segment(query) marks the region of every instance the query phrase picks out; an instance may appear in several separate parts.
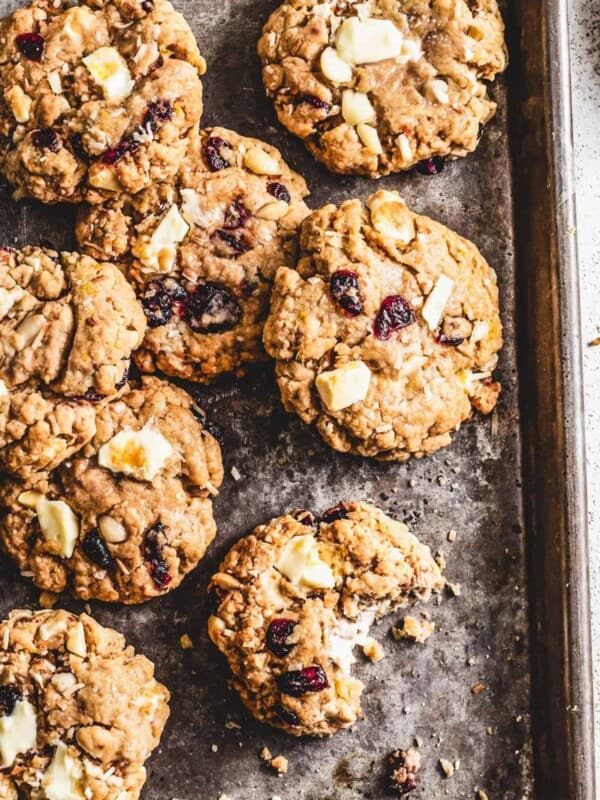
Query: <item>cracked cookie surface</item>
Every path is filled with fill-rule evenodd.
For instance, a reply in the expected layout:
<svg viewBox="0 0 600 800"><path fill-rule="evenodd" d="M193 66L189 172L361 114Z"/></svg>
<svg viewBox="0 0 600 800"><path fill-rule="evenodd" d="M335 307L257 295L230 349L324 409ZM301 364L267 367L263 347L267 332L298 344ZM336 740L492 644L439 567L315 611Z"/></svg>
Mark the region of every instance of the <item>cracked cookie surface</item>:
<svg viewBox="0 0 600 800"><path fill-rule="evenodd" d="M21 797L67 798L84 797L88 800L137 800L146 777L144 764L158 744L169 713L169 691L154 678L154 665L127 644L123 636L99 624L87 614L76 616L63 610L31 612L17 610L0 624L0 793L5 800L16 800Z"/></svg>
<svg viewBox="0 0 600 800"><path fill-rule="evenodd" d="M81 213L76 233L81 247L96 257L121 262L144 307L149 322L146 337L136 358L139 369L206 382L224 372L242 372L247 365L266 358L261 339L274 273L280 265L293 266L297 257L297 228L309 212L302 198L309 192L303 179L286 165L277 149L257 140L218 127L202 131L199 143L174 182L157 183L134 197L121 196L102 205L89 207Z"/></svg>
<svg viewBox="0 0 600 800"><path fill-rule="evenodd" d="M305 423L315 423L322 437L333 449L386 460L404 460L429 454L450 443L453 432L476 411L492 412L502 387L492 379L502 341L496 274L473 244L432 219L411 213L397 192L379 191L365 202L350 200L337 207L330 205L312 213L301 228L301 257L295 270L281 268L277 273L264 338L267 351L276 361L276 374L285 410L297 413Z"/></svg>
<svg viewBox="0 0 600 800"><path fill-rule="evenodd" d="M37 475L26 482L6 480L0 490L0 544L39 588L58 593L69 587L78 598L140 604L178 586L204 555L216 532L211 499L223 480L220 445L203 426L202 414L185 391L150 376L117 399L96 409L95 432L91 441L49 475Z"/></svg>
<svg viewBox="0 0 600 800"><path fill-rule="evenodd" d="M19 251L0 249L0 468L25 476L37 471L53 468L93 436L95 411L91 405L117 394L125 384L132 351L141 343L146 324L144 313L127 281L114 265L98 262L88 256L29 247Z"/></svg>
<svg viewBox="0 0 600 800"><path fill-rule="evenodd" d="M233 684L253 716L293 735L327 735L353 724L360 715L360 696L364 685L351 675L355 646L361 645L372 658L377 651L367 633L374 620L415 599L426 600L445 583L428 547L419 542L402 523L395 521L370 504L350 501L328 510L319 521L309 511L296 511L258 527L230 550L211 581L215 610L209 620L209 636L227 659L233 674Z"/></svg>
<svg viewBox="0 0 600 800"><path fill-rule="evenodd" d="M268 95L273 99L280 123L303 140L313 156L334 172L363 174L375 177L410 168L431 158L464 156L476 148L483 127L495 114L496 105L489 97L486 84L507 66L504 27L496 0L366 0L292 0L281 5L267 21L257 49L263 64L263 80Z"/></svg>
<svg viewBox="0 0 600 800"><path fill-rule="evenodd" d="M90 201L96 202L121 191L134 193L175 172L195 135L202 111L202 87L199 75L206 69L195 40L184 18L165 0L90 0L74 5L67 0L36 0L0 22L0 167L20 197L31 196L45 203Z"/></svg>

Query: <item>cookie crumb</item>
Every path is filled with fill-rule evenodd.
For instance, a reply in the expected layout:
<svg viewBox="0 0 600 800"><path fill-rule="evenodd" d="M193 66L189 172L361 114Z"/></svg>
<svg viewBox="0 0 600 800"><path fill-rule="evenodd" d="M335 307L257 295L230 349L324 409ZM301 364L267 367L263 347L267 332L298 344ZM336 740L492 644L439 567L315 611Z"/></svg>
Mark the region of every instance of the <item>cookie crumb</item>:
<svg viewBox="0 0 600 800"><path fill-rule="evenodd" d="M185 650L194 649L194 645L191 637L187 634L183 634L180 638L180 647Z"/></svg>
<svg viewBox="0 0 600 800"><path fill-rule="evenodd" d="M242 726L234 721L230 720L226 722L224 727L229 730L241 730Z"/></svg>
<svg viewBox="0 0 600 800"><path fill-rule="evenodd" d="M392 627L392 635L398 641L405 639L410 639L418 643L423 644L435 630L435 623L425 620L420 620L412 616L405 616L402 622L402 628L396 627Z"/></svg>
<svg viewBox="0 0 600 800"><path fill-rule="evenodd" d="M261 758L266 764L280 775L286 774L289 766L289 761L285 756L281 755L274 757L268 747L264 747L261 752Z"/></svg>
<svg viewBox="0 0 600 800"><path fill-rule="evenodd" d="M489 800L488 794L483 790L478 790L477 795L477 800Z"/></svg>
<svg viewBox="0 0 600 800"><path fill-rule="evenodd" d="M388 757L387 762L388 766L387 779L387 785L389 790L400 796L404 796L416 788L416 775L420 768L421 764L421 755L415 747L411 747L406 751L399 749L392 752Z"/></svg>
<svg viewBox="0 0 600 800"><path fill-rule="evenodd" d="M214 753L218 752L218 745L214 744L212 744L211 747L211 751Z"/></svg>
<svg viewBox="0 0 600 800"><path fill-rule="evenodd" d="M385 652L383 648L379 642L371 638L363 647L363 653L370 661L374 662L378 662L385 657Z"/></svg>
<svg viewBox="0 0 600 800"><path fill-rule="evenodd" d="M454 583L447 581L445 585L448 590L453 596L457 597L461 596L462 592L461 585L457 583Z"/></svg>
<svg viewBox="0 0 600 800"><path fill-rule="evenodd" d="M457 535L456 531L453 529L449 532L447 537L448 541L452 543L456 541Z"/></svg>
<svg viewBox="0 0 600 800"><path fill-rule="evenodd" d="M240 481L242 476L241 475L240 471L238 470L236 466L233 466L230 471L231 475L236 482Z"/></svg>
<svg viewBox="0 0 600 800"><path fill-rule="evenodd" d="M439 765L445 777L449 778L453 776L455 771L455 768L452 762L443 758L439 758Z"/></svg>
<svg viewBox="0 0 600 800"><path fill-rule="evenodd" d="M268 747L263 747L263 748L260 755L262 760L267 762L271 761L273 757L271 752Z"/></svg>
<svg viewBox="0 0 600 800"><path fill-rule="evenodd" d="M59 595L56 593L48 591L41 591L39 599L39 604L42 608L47 609L52 609L55 605L58 599Z"/></svg>

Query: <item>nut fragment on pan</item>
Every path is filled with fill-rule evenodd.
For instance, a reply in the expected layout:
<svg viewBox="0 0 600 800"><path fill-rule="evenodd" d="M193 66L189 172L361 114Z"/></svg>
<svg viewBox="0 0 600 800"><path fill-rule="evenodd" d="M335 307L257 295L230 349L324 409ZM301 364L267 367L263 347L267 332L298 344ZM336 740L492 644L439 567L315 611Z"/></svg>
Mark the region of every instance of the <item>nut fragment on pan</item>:
<svg viewBox="0 0 600 800"><path fill-rule="evenodd" d="M0 794L4 800L39 797L49 800L109 800L138 800L146 776L145 763L158 744L169 713L169 691L154 678L154 665L146 658L136 653L116 631L101 626L87 614L77 616L62 610L35 612L16 609L0 625Z"/></svg>
<svg viewBox="0 0 600 800"><path fill-rule="evenodd" d="M280 265L294 266L297 256L297 228L309 212L303 200L308 191L304 180L286 165L277 149L264 143L218 127L202 131L198 146L185 162L175 180L155 184L134 197L120 196L101 205L83 208L76 230L81 248L95 257L121 262L144 307L148 321L146 339L136 358L141 371L154 372L157 368L166 374L206 382L225 372L240 372L250 363L267 358L262 347L262 330L268 310L268 299L275 271Z"/></svg>
<svg viewBox="0 0 600 800"><path fill-rule="evenodd" d="M0 22L0 138L0 168L16 188L16 198L30 196L47 203L83 201L96 202L121 191L136 192L175 173L196 133L202 110L202 88L200 77L206 66L187 22L167 0L84 0L74 6L69 0L34 0Z"/></svg>
<svg viewBox="0 0 600 800"><path fill-rule="evenodd" d="M493 410L502 387L492 379L502 341L496 274L473 244L437 222L411 212L396 192L378 191L363 204L358 200L345 201L338 207L328 205L310 215L301 228L301 256L296 269L282 267L277 271L264 338L267 351L276 361L276 374L285 410L298 414L305 423L315 423L322 437L333 449L386 460L404 461L411 456L425 456L450 443L452 435L475 410L485 414Z"/></svg>
<svg viewBox="0 0 600 800"><path fill-rule="evenodd" d="M132 289L116 266L76 253L59 253L46 249L29 247L19 251L0 248L0 469L25 477L37 471L52 469L88 441L95 432L95 405L117 394L125 385L132 351L140 345L146 325L145 317Z"/></svg>
<svg viewBox="0 0 600 800"><path fill-rule="evenodd" d="M355 646L362 646L366 655L373 653L378 659L379 648L370 647L369 629L375 620L416 599L424 600L442 588L444 580L429 550L407 528L368 503L340 503L318 519L308 511L296 511L260 526L238 542L227 555L210 583L215 609L209 620L209 633L213 642L226 657L233 673L233 683L249 711L258 719L294 735L327 735L352 725L360 715L360 697L364 685L351 675Z"/></svg>
<svg viewBox="0 0 600 800"><path fill-rule="evenodd" d="M496 105L488 94L487 83L506 67L507 59L502 18L496 0L419 0L348 2L313 0L289 0L274 11L265 26L257 49L263 65L263 80L267 93L273 100L280 123L303 140L312 154L334 172L363 174L375 177L406 169L431 159L464 156L476 148L484 125L495 115Z"/></svg>
<svg viewBox="0 0 600 800"><path fill-rule="evenodd" d="M0 546L41 589L58 593L69 587L78 598L128 603L141 603L178 586L204 555L216 532L211 499L217 492L223 477L220 446L204 426L204 416L186 392L155 377L144 378L138 387L132 385L120 398L96 409L96 431L91 441L49 475L36 475L26 482L7 479L0 488Z"/></svg>

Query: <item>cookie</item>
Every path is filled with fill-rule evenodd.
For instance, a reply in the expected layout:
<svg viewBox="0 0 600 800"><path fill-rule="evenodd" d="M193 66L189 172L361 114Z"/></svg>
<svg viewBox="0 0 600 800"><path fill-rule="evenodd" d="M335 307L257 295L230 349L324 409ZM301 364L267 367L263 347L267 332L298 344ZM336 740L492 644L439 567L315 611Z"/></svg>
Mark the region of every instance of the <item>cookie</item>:
<svg viewBox="0 0 600 800"><path fill-rule="evenodd" d="M202 111L202 87L199 75L206 69L195 40L184 18L165 0L86 0L75 5L68 0L35 0L0 22L0 168L16 189L16 198L32 197L45 203L90 201L95 203L122 191L134 193L175 173L197 131Z"/></svg>
<svg viewBox="0 0 600 800"><path fill-rule="evenodd" d="M353 724L360 715L360 696L364 685L351 675L355 647L361 645L370 657L381 658L368 633L374 621L413 599L425 600L443 587L443 577L428 548L399 523L368 503L350 502L331 508L318 521L309 511L296 511L261 525L231 548L211 582L215 609L208 622L211 639L228 660L233 676L233 685L254 717L294 735L326 736Z"/></svg>
<svg viewBox="0 0 600 800"><path fill-rule="evenodd" d="M146 339L135 360L142 371L153 372L158 369L168 375L206 382L225 372L242 372L246 365L266 358L261 339L274 272L281 265L293 266L297 256L297 228L309 212L303 200L308 191L304 180L287 166L276 149L264 143L219 127L201 131L201 140L193 158L188 159L174 182L158 183L133 198L121 196L102 205L89 207L81 214L76 232L82 248L96 257L121 262L144 307L148 321Z"/></svg>
<svg viewBox="0 0 600 800"><path fill-rule="evenodd" d="M487 414L494 408L501 386L491 379L502 343L496 275L474 245L442 225L410 211L396 192L378 191L363 204L358 200L346 201L338 207L328 205L310 215L302 227L301 256L296 270L282 267L276 274L270 314L263 333L267 351L276 361L276 373L284 407L307 423L315 423L321 436L333 449L386 460L404 461L410 457L427 455L450 443L453 432L477 410Z"/></svg>
<svg viewBox="0 0 600 800"><path fill-rule="evenodd" d="M146 778L145 762L158 744L169 713L167 689L154 678L154 665L127 644L123 636L99 624L87 614L77 616L62 610L33 612L18 609L0 624L0 795L6 800L16 800L21 797L60 800L83 797L87 800L137 800Z"/></svg>
<svg viewBox="0 0 600 800"><path fill-rule="evenodd" d="M263 65L263 80L268 96L273 99L280 123L303 140L313 156L334 172L363 174L374 177L409 169L423 161L424 171L434 172L442 158L464 156L476 148L484 125L495 115L496 105L488 95L487 85L507 64L503 22L496 0L366 0L290 0L279 7L268 20L257 48Z"/></svg>
<svg viewBox="0 0 600 800"><path fill-rule="evenodd" d="M0 546L40 589L59 593L69 587L78 598L139 604L178 586L201 559L216 532L211 499L222 482L223 471L219 444L203 426L203 415L185 391L150 376L112 402L96 409L95 432L92 440L50 474L37 475L26 482L6 480L0 488Z"/></svg>
<svg viewBox="0 0 600 800"><path fill-rule="evenodd" d="M25 477L37 471L52 469L93 436L95 412L91 405L117 394L125 384L132 351L141 344L146 324L144 313L133 291L120 271L112 264L98 262L88 256L30 247L20 250L0 249L0 468Z"/></svg>

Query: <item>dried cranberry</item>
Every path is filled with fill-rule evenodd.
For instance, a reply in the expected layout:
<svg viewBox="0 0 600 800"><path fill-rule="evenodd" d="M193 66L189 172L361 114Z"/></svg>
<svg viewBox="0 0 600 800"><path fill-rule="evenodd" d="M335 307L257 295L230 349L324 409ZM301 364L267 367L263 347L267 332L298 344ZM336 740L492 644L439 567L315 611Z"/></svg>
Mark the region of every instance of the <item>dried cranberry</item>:
<svg viewBox="0 0 600 800"><path fill-rule="evenodd" d="M224 218L224 227L229 230L236 229L245 225L251 216L250 212L240 200L234 200L226 210ZM236 240L236 248L242 245Z"/></svg>
<svg viewBox="0 0 600 800"><path fill-rule="evenodd" d="M20 691L14 685L0 685L0 716L11 716L17 702L21 697Z"/></svg>
<svg viewBox="0 0 600 800"><path fill-rule="evenodd" d="M283 705L278 704L272 708L273 710L278 717L284 722L291 726L297 726L300 724L297 715L292 711L284 707Z"/></svg>
<svg viewBox="0 0 600 800"><path fill-rule="evenodd" d="M316 520L314 516L311 511L305 510L296 510L291 512L291 516L295 519L301 524L310 527L316 527Z"/></svg>
<svg viewBox="0 0 600 800"><path fill-rule="evenodd" d="M51 128L34 131L33 138L34 145L39 149L47 149L54 153L59 151L61 144L60 138L56 130Z"/></svg>
<svg viewBox="0 0 600 800"><path fill-rule="evenodd" d="M301 94L296 97L296 104L307 103L316 109L330 111L332 106L331 104L313 95L309 94Z"/></svg>
<svg viewBox="0 0 600 800"><path fill-rule="evenodd" d="M414 312L406 299L398 295L393 295L385 298L382 303L374 323L374 331L377 338L381 340L387 340L397 331L414 323L416 319Z"/></svg>
<svg viewBox="0 0 600 800"><path fill-rule="evenodd" d="M344 503L340 503L335 506L325 511L321 518L323 522L327 523L331 523L337 520L347 518L349 510Z"/></svg>
<svg viewBox="0 0 600 800"><path fill-rule="evenodd" d="M131 136L126 136L113 148L111 148L105 152L102 158L102 163L109 165L113 165L119 161L122 157L128 153L135 153L141 144Z"/></svg>
<svg viewBox="0 0 600 800"><path fill-rule="evenodd" d="M326 674L320 665L313 665L302 669L288 672L283 674L277 678L277 686L281 692L293 697L300 697L309 692L313 693L322 691L330 686Z"/></svg>
<svg viewBox="0 0 600 800"><path fill-rule="evenodd" d="M222 170L229 166L229 162L222 156L220 152L222 148L227 147L227 143L220 137L210 137L207 141L205 147L205 156L210 170L214 172Z"/></svg>
<svg viewBox="0 0 600 800"><path fill-rule="evenodd" d="M234 296L228 289L213 282L207 282L198 286L188 298L183 309L183 316L187 324L197 333L216 333L233 327L239 320L242 314L242 309Z"/></svg>
<svg viewBox="0 0 600 800"><path fill-rule="evenodd" d="M82 395L78 398L91 403L96 403L100 402L105 399L105 395L97 392L90 388Z"/></svg>
<svg viewBox="0 0 600 800"><path fill-rule="evenodd" d="M42 60L45 42L41 35L34 33L26 33L16 36L15 41L16 45L19 50L27 59L38 62Z"/></svg>
<svg viewBox="0 0 600 800"><path fill-rule="evenodd" d="M286 641L293 631L297 623L288 619L274 619L270 624L267 630L266 639L267 646L272 653L279 658L283 658L289 654L296 645L287 643Z"/></svg>
<svg viewBox="0 0 600 800"><path fill-rule="evenodd" d="M92 529L84 538L82 544L83 551L89 559L103 569L108 569L113 563L113 558L107 546L105 541L97 529Z"/></svg>
<svg viewBox="0 0 600 800"><path fill-rule="evenodd" d="M168 571L168 567L162 555L163 544L166 538L165 533L165 525L158 521L155 525L146 530L143 548L143 552L144 558L148 564L148 569L153 580L159 589L165 589L173 579Z"/></svg>
<svg viewBox="0 0 600 800"><path fill-rule="evenodd" d="M187 296L185 289L176 281L170 277L162 280L157 279L149 282L141 299L142 305L150 328L160 327L168 323L173 315L173 308L176 303L184 301Z"/></svg>
<svg viewBox="0 0 600 800"><path fill-rule="evenodd" d="M285 202L289 204L291 201L291 197L287 187L282 184L278 182L272 182L267 185L267 190L269 194L270 194L278 200Z"/></svg>
<svg viewBox="0 0 600 800"><path fill-rule="evenodd" d="M150 13L153 9L154 4L152 0L142 0L141 6L142 10L146 13Z"/></svg>
<svg viewBox="0 0 600 800"><path fill-rule="evenodd" d="M349 270L338 270L331 276L330 285L330 290L338 305L350 316L359 316L363 311L363 305L361 301L358 278L357 274Z"/></svg>
<svg viewBox="0 0 600 800"><path fill-rule="evenodd" d="M441 173L443 170L446 162L442 156L434 156L420 162L416 166L416 170L421 174L431 176Z"/></svg>
<svg viewBox="0 0 600 800"><path fill-rule="evenodd" d="M400 750L393 751L388 758L387 782L387 786L389 790L401 796L408 794L416 788L416 775L420 766L420 755L412 747L408 751Z"/></svg>
<svg viewBox="0 0 600 800"><path fill-rule="evenodd" d="M213 235L217 241L223 243L236 254L239 255L251 248L240 238L224 230L217 230Z"/></svg>
<svg viewBox="0 0 600 800"><path fill-rule="evenodd" d="M173 115L173 108L171 102L165 99L150 103L146 112L142 125L143 128L148 129L154 134L167 122L171 120Z"/></svg>
<svg viewBox="0 0 600 800"><path fill-rule="evenodd" d="M440 334L436 339L437 342L441 344L445 344L449 346L457 347L462 344L465 340L464 338L456 337L447 337L443 334Z"/></svg>

